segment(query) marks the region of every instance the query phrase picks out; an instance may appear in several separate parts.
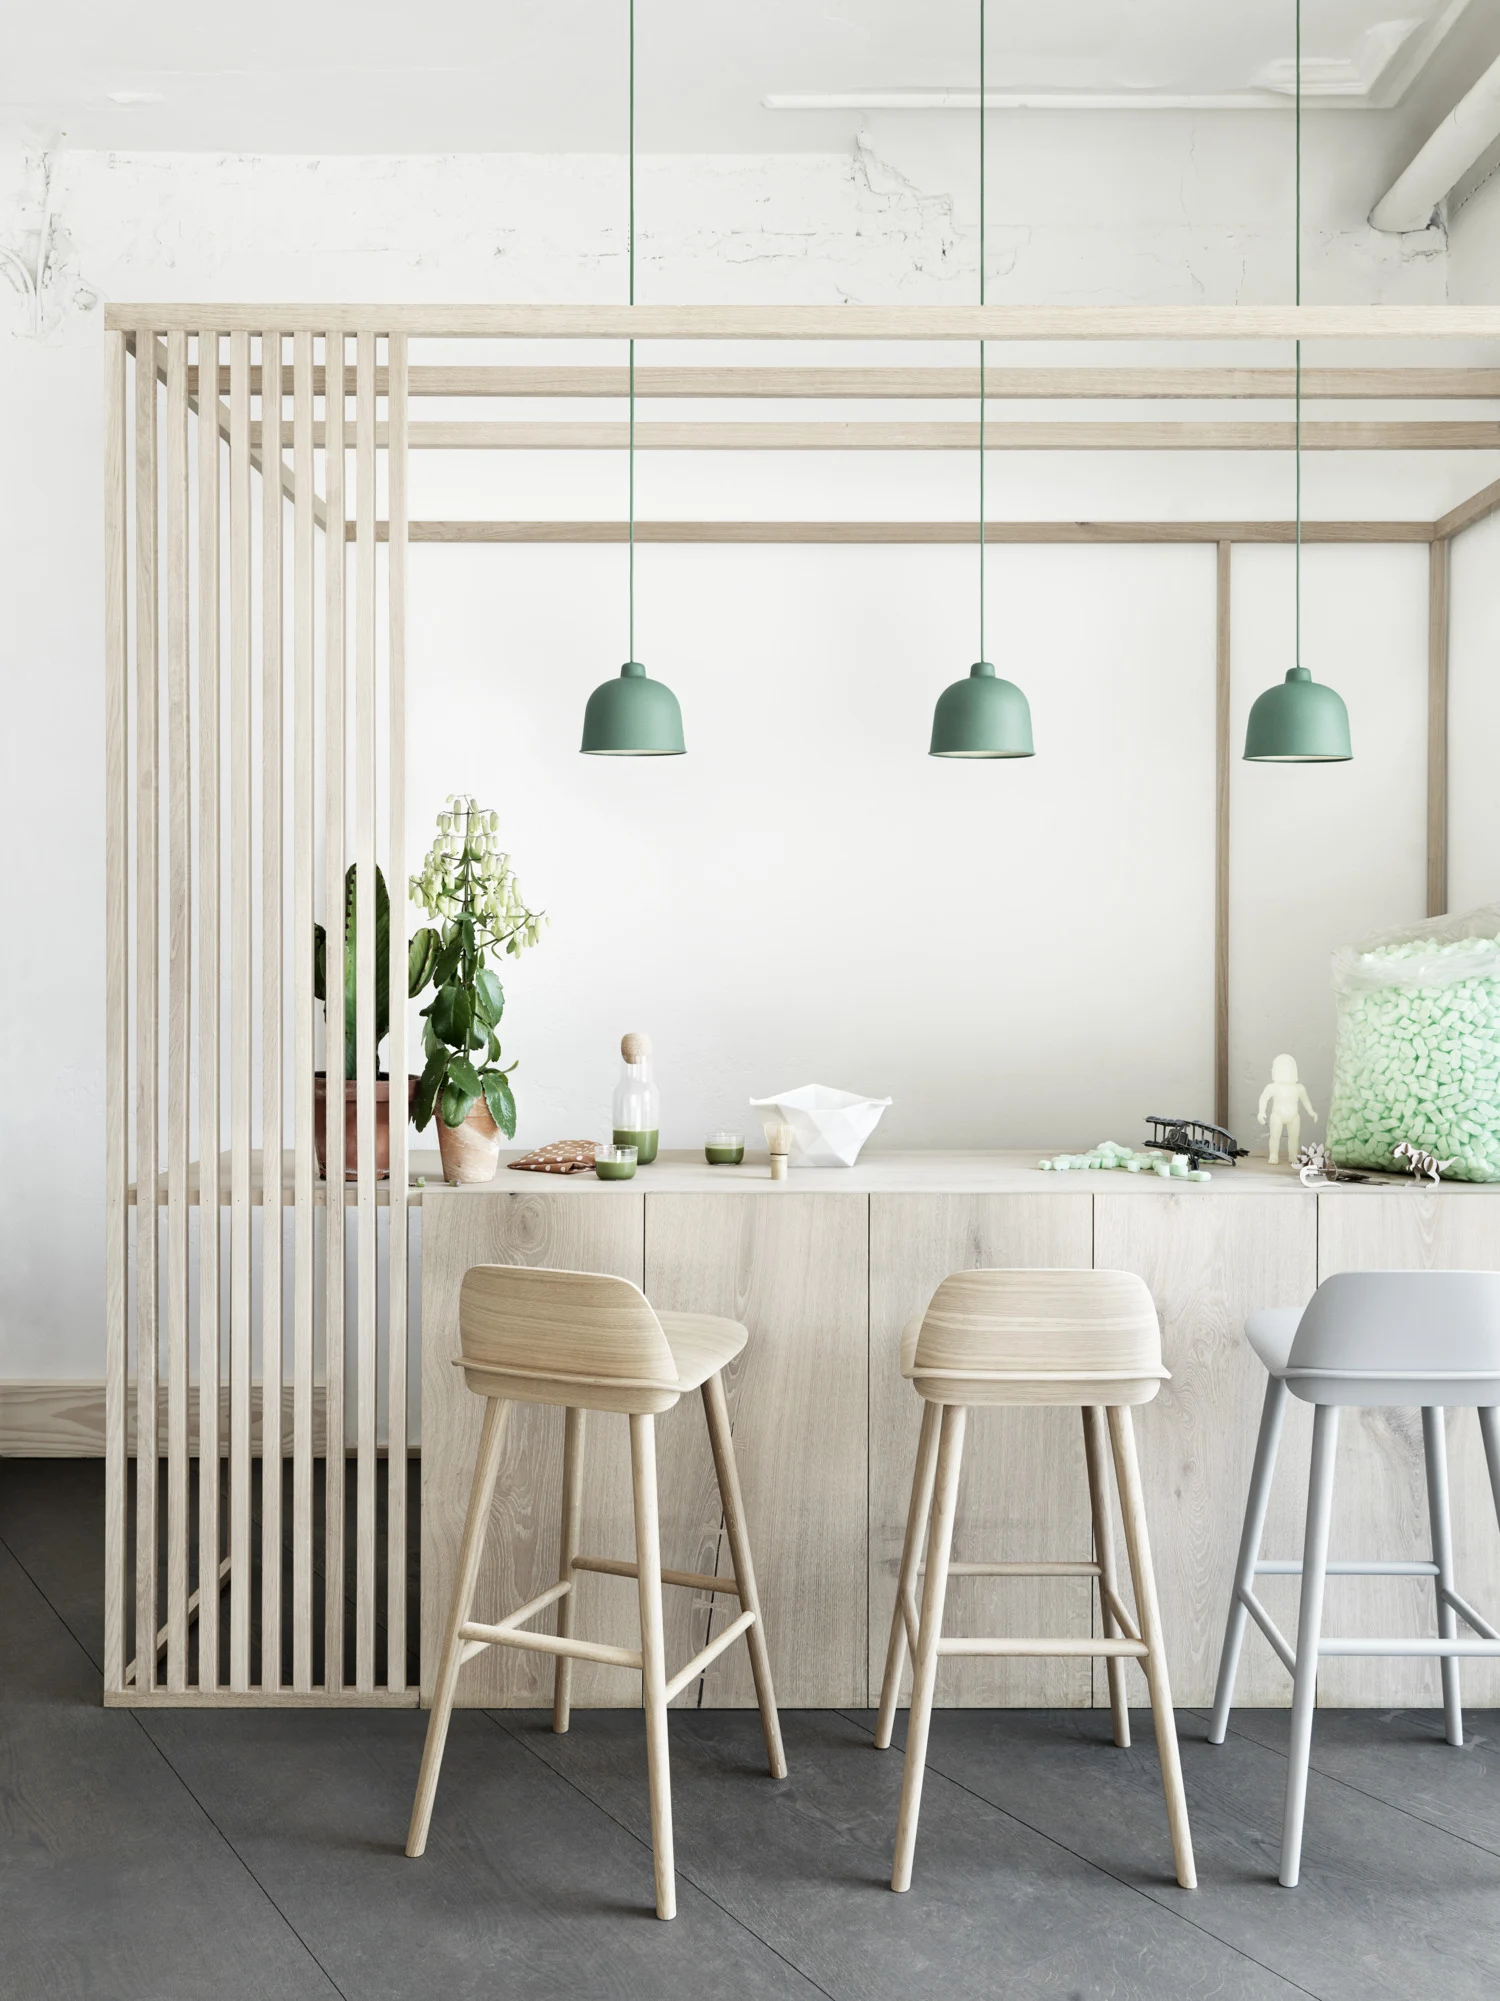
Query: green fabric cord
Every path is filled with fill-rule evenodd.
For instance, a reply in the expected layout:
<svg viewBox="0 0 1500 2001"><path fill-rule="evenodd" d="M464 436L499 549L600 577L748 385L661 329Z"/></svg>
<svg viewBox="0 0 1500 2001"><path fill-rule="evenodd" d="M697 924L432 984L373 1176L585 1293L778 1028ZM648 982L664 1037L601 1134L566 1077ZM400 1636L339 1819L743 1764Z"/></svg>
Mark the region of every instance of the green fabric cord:
<svg viewBox="0 0 1500 2001"><path fill-rule="evenodd" d="M635 341L633 336L628 343L629 395L628 430L628 504L629 532L628 567L628 635L627 660L635 660L634 634L635 474ZM629 305L635 305L635 0L630 0L629 14L628 203L628 273Z"/></svg>
<svg viewBox="0 0 1500 2001"><path fill-rule="evenodd" d="M979 0L979 302L982 308L986 302L985 269L986 247L986 101L985 0ZM979 350L979 661L986 660L985 641L985 352L985 341L981 335Z"/></svg>
<svg viewBox="0 0 1500 2001"><path fill-rule="evenodd" d="M1300 667L1302 540L1302 346L1300 336L1295 343L1295 510L1294 663ZM1295 144L1294 197L1294 303L1301 307L1301 123L1302 101L1301 52L1301 0L1295 0L1295 73L1294 122Z"/></svg>

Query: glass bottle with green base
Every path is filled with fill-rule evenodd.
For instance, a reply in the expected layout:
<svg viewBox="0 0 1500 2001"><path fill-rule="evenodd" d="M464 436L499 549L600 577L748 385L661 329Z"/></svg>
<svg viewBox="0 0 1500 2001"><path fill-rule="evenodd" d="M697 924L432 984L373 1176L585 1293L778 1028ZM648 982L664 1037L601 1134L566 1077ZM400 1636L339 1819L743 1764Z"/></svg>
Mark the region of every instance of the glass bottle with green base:
<svg viewBox="0 0 1500 2001"><path fill-rule="evenodd" d="M631 1032L622 1037L621 1050L624 1066L613 1097L613 1141L616 1146L635 1146L639 1164L644 1165L654 1161L658 1151L660 1102L658 1089L653 1079L650 1040L644 1033Z"/></svg>

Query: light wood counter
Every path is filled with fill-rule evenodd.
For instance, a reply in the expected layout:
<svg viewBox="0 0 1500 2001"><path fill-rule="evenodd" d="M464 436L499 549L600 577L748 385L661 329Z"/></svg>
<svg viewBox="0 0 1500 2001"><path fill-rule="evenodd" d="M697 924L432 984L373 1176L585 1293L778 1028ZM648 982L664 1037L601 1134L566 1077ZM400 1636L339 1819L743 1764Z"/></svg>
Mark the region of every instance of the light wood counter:
<svg viewBox="0 0 1500 2001"><path fill-rule="evenodd" d="M1305 1190L1292 1170L1242 1163L1202 1184L1108 1171L1039 1172L1040 1152L868 1153L854 1169L802 1169L773 1184L764 1163L710 1168L698 1154L667 1153L628 1183L502 1171L492 1183L451 1190L432 1177L420 1192L423 1214L423 1677L430 1684L482 1413L455 1370L457 1286L471 1263L510 1262L619 1272L662 1307L729 1314L751 1327L751 1342L726 1381L780 1700L788 1706L867 1704L878 1690L919 1411L897 1368L899 1330L951 1269L988 1265L1104 1266L1140 1272L1158 1303L1171 1382L1136 1418L1176 1700L1188 1706L1210 1701L1265 1377L1240 1332L1250 1310L1303 1304L1321 1278L1343 1268L1500 1266L1500 1189L1382 1184ZM1065 1410L976 1412L961 1501L958 1554L1086 1559L1092 1553L1078 1420ZM1426 1555L1425 1494L1417 1413L1348 1412L1340 1455L1334 1555ZM555 1577L561 1413L529 1407L513 1413L480 1602L487 1618L544 1589ZM660 1420L664 1561L713 1575L720 1555L717 1504L699 1413L681 1406ZM1020 1660L945 1663L939 1702L1089 1706L1106 1700L1102 1662ZM1500 1545L1474 1419L1462 1412L1449 1419L1455 1527L1464 1593L1483 1608L1500 1602ZM958 1630L1085 1632L1089 1595L1071 1579L965 1582L951 1607ZM590 1418L584 1546L607 1555L630 1551L630 1492L623 1423ZM1435 1702L1436 1663L1331 1658L1319 1681L1325 1703ZM1330 1615L1351 1632L1431 1630L1431 1591L1418 1579L1330 1586ZM466 1666L459 1701L491 1705L543 1703L550 1683L540 1658L496 1650ZM1267 1541L1268 1554L1299 1553L1311 1412L1292 1406ZM634 1587L592 1576L580 1584L579 1630L628 1641L634 1631ZM686 1658L729 1613L722 1600L670 1593L668 1653ZM1291 1685L1259 1635L1251 1635L1240 1676L1242 1702L1285 1705ZM734 1649L707 1671L703 1705L750 1705L749 1679ZM639 1701L633 1676L579 1666L574 1699L582 1705ZM1465 1695L1476 1704L1500 1700L1500 1666L1465 1663ZM1295 1620L1294 1585L1266 1580L1277 1618Z"/></svg>

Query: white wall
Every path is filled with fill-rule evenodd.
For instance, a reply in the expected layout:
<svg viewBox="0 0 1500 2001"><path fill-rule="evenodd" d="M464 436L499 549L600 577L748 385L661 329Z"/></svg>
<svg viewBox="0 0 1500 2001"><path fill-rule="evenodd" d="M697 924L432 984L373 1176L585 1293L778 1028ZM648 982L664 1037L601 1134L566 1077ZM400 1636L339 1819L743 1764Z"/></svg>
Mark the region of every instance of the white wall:
<svg viewBox="0 0 1500 2001"><path fill-rule="evenodd" d="M1145 1111L1207 1111L1210 1083L1212 557L1196 550L999 550L992 555L990 653L1031 695L1040 755L1029 765L951 767L923 756L933 696L974 657L972 551L648 549L640 557L639 653L683 696L692 756L653 766L582 761L574 750L584 694L624 658L619 550L420 550L413 553L413 815L420 819L450 787L472 788L499 807L527 889L555 915L546 943L509 980L525 1140L602 1130L619 1030L648 1027L661 1049L669 1143L692 1144L750 1094L815 1077L895 1096L884 1142L1069 1144L1136 1135ZM592 159L298 160L71 155L57 168L58 260L41 343L0 296L0 580L7 715L0 923L10 946L0 1000L12 1068L0 1104L0 1376L98 1376L100 1360L102 1104L99 317L89 298L617 298L623 285L620 162ZM1309 621L1329 636L1318 663L1349 694L1362 760L1349 774L1236 773L1237 1091L1249 1093L1263 1046L1326 1052L1328 1004L1319 961L1344 934L1411 914L1425 644L1417 555L1353 550L1309 562ZM1009 125L993 157L990 297L1139 300L1286 296L1285 120L1172 117ZM644 162L643 297L937 299L973 296L972 160L945 126L853 155ZM962 460L735 460L642 461L642 512L968 514L974 477ZM1068 458L997 463L991 508L1011 514L1283 512L1286 463ZM1446 287L1442 242L1378 239L1361 221L1385 126L1363 118L1311 123L1322 191L1309 202L1308 296L1432 300ZM620 467L560 456L417 467L419 513L451 493L481 513L617 511ZM1481 480L1465 465L1322 465L1319 511L1429 514ZM1284 672L1285 555L1237 557L1238 700ZM0 239L24 246L40 188L34 165L0 166ZM1307 841L1289 841L1277 790L1303 779ZM1293 966L1285 986L1263 974L1290 925ZM445 713L459 719L458 750L439 737Z"/></svg>

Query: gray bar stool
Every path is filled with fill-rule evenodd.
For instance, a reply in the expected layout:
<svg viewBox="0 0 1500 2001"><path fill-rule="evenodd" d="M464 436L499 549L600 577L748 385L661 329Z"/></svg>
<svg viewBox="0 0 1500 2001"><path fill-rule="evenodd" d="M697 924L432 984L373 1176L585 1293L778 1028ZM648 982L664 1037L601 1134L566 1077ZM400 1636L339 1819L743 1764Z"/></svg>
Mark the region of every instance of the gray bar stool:
<svg viewBox="0 0 1500 2001"><path fill-rule="evenodd" d="M676 1910L667 1726L668 1703L738 1637L747 1641L771 1776L784 1779L786 1768L721 1373L749 1339L745 1326L716 1316L654 1311L636 1286L617 1276L479 1265L465 1275L460 1300L461 1366L469 1389L485 1400L485 1412L455 1586L405 1852L414 1858L424 1852L460 1666L487 1646L502 1645L556 1656L553 1729L564 1733L569 1726L571 1661L579 1658L640 1672L646 1729L657 1916L670 1920ZM470 1613L488 1526L510 1400L566 1406L559 1580L555 1585L491 1625L471 1621ZM701 1392L734 1574L726 1579L661 1567L654 1420L693 1388ZM630 1426L636 1560L578 1554L586 1410L628 1413ZM639 1585L640 1647L629 1648L573 1637L571 1596L576 1571L635 1578ZM669 1677L664 1658L662 1584L737 1597L741 1612L685 1665ZM556 1635L523 1630L531 1619L556 1603Z"/></svg>
<svg viewBox="0 0 1500 2001"><path fill-rule="evenodd" d="M1456 1590L1450 1517L1444 1409L1476 1408L1497 1510L1500 1514L1500 1273L1394 1271L1339 1274L1324 1281L1305 1310L1268 1310L1249 1317L1245 1335L1269 1373L1209 1734L1211 1744L1224 1742L1247 1619L1253 1617L1294 1681L1280 1882L1290 1888L1298 1883L1318 1661L1336 1655L1440 1657L1447 1740L1463 1743L1459 1659L1500 1657L1500 1634ZM1432 1551L1432 1561L1327 1560L1340 1409L1421 1406ZM1429 1576L1433 1578L1438 1632L1434 1639L1325 1637L1321 1628L1327 1575ZM1315 1405L1303 1559L1262 1560L1259 1555L1288 1393ZM1295 1648L1283 1635L1256 1594L1257 1576L1301 1575L1299 1622ZM1480 1637L1457 1638L1459 1618Z"/></svg>
<svg viewBox="0 0 1500 2001"><path fill-rule="evenodd" d="M908 1641L915 1661L892 1889L909 1890L938 1663L943 1656L1101 1656L1107 1659L1115 1742L1129 1746L1123 1662L1138 1658L1148 1682L1178 1882L1186 1889L1197 1884L1130 1406L1152 1400L1168 1373L1162 1365L1158 1319L1149 1289L1135 1274L1103 1270L974 1270L950 1275L902 1335L901 1368L925 1402L875 1740L877 1748L889 1748ZM1095 1561L952 1562L951 1554L968 1406L997 1404L1070 1405L1081 1408L1094 1531ZM1103 1636L943 1638L942 1623L949 1576L1080 1575L1098 1580ZM1106 1431L1118 1484L1136 1608L1133 1617L1117 1590L1113 1524L1106 1475ZM920 1614L915 1596L925 1543L926 1559Z"/></svg>

